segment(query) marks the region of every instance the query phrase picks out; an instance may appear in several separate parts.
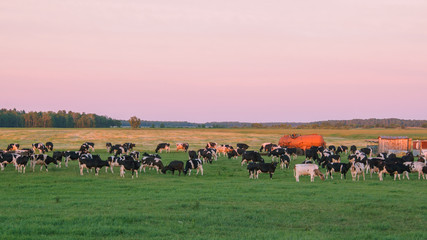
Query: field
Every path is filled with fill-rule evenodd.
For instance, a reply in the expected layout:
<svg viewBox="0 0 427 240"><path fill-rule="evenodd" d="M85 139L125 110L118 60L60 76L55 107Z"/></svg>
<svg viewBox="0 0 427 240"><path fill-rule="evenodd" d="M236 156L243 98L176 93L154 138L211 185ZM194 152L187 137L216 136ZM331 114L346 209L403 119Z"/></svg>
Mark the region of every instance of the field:
<svg viewBox="0 0 427 240"><path fill-rule="evenodd" d="M388 175L382 183L375 174L373 178L367 177L367 181L353 182L350 176L344 181L336 174L334 180L321 181L318 177L312 184L307 177L302 177L300 183L296 183L291 169L285 170L278 169L272 180L264 173L258 180L250 180L245 166L240 167L240 159L231 160L221 156L215 163L204 165L205 176L195 176L163 175L151 170L141 174L139 178L131 179L129 172L124 178L120 178L116 167L114 175L102 169L98 177L91 173L80 176L77 162L72 162L68 168L56 168L50 165L49 172L40 172L37 167L34 173L28 167L25 175L19 174L9 165L0 175L0 239L427 239L427 231L425 225L427 218L427 210L425 206L427 181L418 179L415 174L410 174L411 180L394 181ZM282 135L295 132L303 134L316 133L324 136L327 144L355 144L360 147L366 145L364 140L382 135L403 135L421 139L427 137L427 130L415 129L392 130L386 129L352 130L300 130L296 131L271 129L80 129L0 129L0 147L4 149L8 143L17 142L28 148L32 143L51 141L55 144L55 150L77 150L82 142L91 141L96 143L96 151L104 160L108 155L105 149L105 142L119 143L136 142L136 150L152 152L158 142L190 142L190 149L202 148L208 141L234 145L238 142L244 142L256 149L264 142L277 142ZM176 160L184 161L189 157L184 153L176 153L172 146L172 153L161 155L164 163ZM304 158L300 157L293 164L301 162Z"/></svg>

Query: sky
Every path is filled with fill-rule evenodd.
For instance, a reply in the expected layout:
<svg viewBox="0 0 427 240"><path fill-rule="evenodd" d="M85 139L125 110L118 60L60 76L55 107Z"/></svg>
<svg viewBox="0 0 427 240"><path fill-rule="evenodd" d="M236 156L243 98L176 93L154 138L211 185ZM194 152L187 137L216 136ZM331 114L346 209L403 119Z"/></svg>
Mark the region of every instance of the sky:
<svg viewBox="0 0 427 240"><path fill-rule="evenodd" d="M302 0L298 1L276 0L120 0L2 0L0 6L0 107L30 111L55 111L62 110L91 113L127 120L132 116L147 120L205 122L216 121L269 122L302 122L364 118L380 118L427 119L426 99L427 95L427 0Z"/></svg>

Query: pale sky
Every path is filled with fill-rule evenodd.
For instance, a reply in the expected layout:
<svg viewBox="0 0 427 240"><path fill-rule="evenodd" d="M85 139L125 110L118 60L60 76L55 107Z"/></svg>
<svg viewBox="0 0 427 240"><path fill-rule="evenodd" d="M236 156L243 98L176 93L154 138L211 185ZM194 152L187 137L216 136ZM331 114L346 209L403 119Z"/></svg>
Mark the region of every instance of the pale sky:
<svg viewBox="0 0 427 240"><path fill-rule="evenodd" d="M302 0L298 1L270 0L143 0L51 0L2 0L0 6L0 107L30 111L67 110L105 115L118 119L129 119L133 114L145 120L171 120L198 122L217 121L273 122L332 120L360 118L382 118L427 119L427 0Z"/></svg>

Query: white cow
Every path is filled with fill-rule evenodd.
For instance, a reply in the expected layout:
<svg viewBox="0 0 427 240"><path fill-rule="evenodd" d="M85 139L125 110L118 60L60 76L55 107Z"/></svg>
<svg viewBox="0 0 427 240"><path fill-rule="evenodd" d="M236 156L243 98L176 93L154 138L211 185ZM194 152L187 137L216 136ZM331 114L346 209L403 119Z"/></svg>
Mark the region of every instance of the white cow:
<svg viewBox="0 0 427 240"><path fill-rule="evenodd" d="M296 164L294 168L294 175L296 179L296 182L299 182L299 176L303 176L308 175L311 177L311 182L314 182L314 178L315 176L319 176L321 180L324 180L325 179L323 174L320 172L319 167L315 164Z"/></svg>

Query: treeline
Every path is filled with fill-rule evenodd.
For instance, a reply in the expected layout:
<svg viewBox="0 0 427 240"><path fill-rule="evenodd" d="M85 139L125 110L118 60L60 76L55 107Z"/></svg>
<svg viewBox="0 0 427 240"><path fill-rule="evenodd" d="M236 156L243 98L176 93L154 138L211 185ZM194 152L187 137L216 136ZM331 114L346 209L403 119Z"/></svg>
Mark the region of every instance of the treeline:
<svg viewBox="0 0 427 240"><path fill-rule="evenodd" d="M27 112L14 109L9 110L7 109L0 109L0 127L23 127L64 128L97 128L120 127L122 122L105 116L101 116L94 114L79 113L70 111L61 110L57 112L50 111L46 112L37 112L33 111Z"/></svg>

